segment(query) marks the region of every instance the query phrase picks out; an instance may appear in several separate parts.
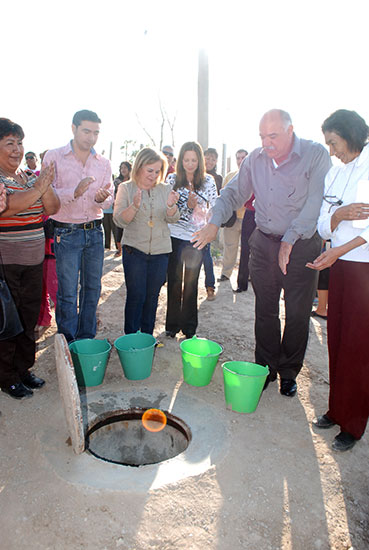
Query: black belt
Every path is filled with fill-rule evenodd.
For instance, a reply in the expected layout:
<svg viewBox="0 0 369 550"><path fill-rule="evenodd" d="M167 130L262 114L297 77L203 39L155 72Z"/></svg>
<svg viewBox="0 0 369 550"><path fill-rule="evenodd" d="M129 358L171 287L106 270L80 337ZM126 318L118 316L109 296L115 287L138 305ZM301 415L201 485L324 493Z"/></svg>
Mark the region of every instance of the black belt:
<svg viewBox="0 0 369 550"><path fill-rule="evenodd" d="M262 231L258 228L259 231L266 237L274 242L279 242L282 240L283 236L284 235L279 235L268 233L266 233Z"/></svg>
<svg viewBox="0 0 369 550"><path fill-rule="evenodd" d="M76 224L72 223L66 223L53 220L53 223L54 227L66 228L75 229L80 229L89 230L97 227L101 225L102 223L102 219L97 219L99 220L94 220L89 222Z"/></svg>

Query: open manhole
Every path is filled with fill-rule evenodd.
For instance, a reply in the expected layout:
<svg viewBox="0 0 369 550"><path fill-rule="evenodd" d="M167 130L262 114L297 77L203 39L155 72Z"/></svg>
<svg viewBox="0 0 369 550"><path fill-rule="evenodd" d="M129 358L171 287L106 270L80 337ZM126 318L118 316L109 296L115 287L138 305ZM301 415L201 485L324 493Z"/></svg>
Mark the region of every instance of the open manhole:
<svg viewBox="0 0 369 550"><path fill-rule="evenodd" d="M143 418L145 411L152 411L148 409L135 408L127 410L111 411L97 418L93 425L88 430L86 436L86 449L97 458L112 463L128 466L139 466L159 463L174 457L186 450L191 440L191 430L183 420L165 411L153 413L147 422Z"/></svg>

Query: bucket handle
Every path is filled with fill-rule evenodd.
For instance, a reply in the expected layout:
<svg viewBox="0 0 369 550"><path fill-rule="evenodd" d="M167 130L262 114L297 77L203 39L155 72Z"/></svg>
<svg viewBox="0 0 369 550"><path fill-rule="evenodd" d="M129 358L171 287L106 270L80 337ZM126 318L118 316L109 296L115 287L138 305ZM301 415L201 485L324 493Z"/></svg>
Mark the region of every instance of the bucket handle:
<svg viewBox="0 0 369 550"><path fill-rule="evenodd" d="M265 376L265 374L257 375L249 375L238 373L230 369L223 364L222 366L223 370L225 370L229 372L238 376L247 377L252 377L256 378L257 377L261 377ZM268 373L270 372L269 370L269 366L266 365L266 368L268 368Z"/></svg>

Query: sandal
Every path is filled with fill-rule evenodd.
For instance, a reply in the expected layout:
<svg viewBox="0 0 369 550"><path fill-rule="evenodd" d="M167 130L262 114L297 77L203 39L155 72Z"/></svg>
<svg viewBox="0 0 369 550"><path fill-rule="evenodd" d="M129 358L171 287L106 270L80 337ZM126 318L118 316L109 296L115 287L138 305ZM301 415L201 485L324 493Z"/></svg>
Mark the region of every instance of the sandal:
<svg viewBox="0 0 369 550"><path fill-rule="evenodd" d="M315 310L311 312L311 316L314 317L318 317L322 319L327 320L327 315L324 315L318 314Z"/></svg>

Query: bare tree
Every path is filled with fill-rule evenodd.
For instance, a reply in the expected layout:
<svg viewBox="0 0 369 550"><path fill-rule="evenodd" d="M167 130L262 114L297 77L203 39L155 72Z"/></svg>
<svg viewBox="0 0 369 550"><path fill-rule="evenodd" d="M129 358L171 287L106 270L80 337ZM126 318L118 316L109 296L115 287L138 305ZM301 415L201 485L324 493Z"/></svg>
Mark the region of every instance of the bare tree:
<svg viewBox="0 0 369 550"><path fill-rule="evenodd" d="M163 145L164 126L165 124L165 112L162 106L162 104L160 98L159 99L159 107L161 115L160 134L160 150L162 149Z"/></svg>
<svg viewBox="0 0 369 550"><path fill-rule="evenodd" d="M160 123L159 144L159 149L161 150L163 146L164 138L164 133L165 125L167 124L170 130L172 146L174 147L175 143L174 132L177 115L177 113L171 118L170 118L166 109L162 104L160 97L159 98ZM142 123L137 113L135 113L138 122L140 126L150 140L152 146L157 147L157 142L151 133L147 130L146 126Z"/></svg>
<svg viewBox="0 0 369 550"><path fill-rule="evenodd" d="M154 147L156 147L156 143L154 139L151 135L147 130L146 128L141 122L137 113L135 113L137 120L140 126L145 133L148 137L150 139L151 143Z"/></svg>
<svg viewBox="0 0 369 550"><path fill-rule="evenodd" d="M174 129L177 115L177 113L174 115L172 119L170 119L166 110L164 109L163 108L165 119L169 127L171 133L171 137L172 145L174 148L175 146Z"/></svg>

